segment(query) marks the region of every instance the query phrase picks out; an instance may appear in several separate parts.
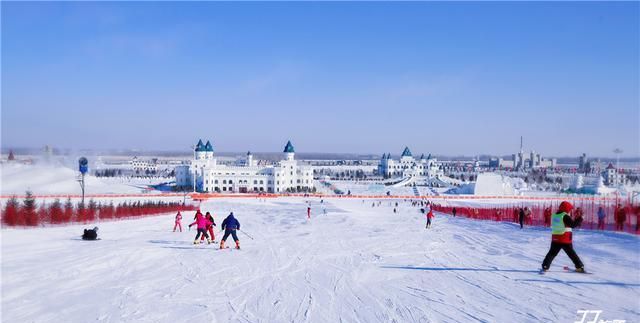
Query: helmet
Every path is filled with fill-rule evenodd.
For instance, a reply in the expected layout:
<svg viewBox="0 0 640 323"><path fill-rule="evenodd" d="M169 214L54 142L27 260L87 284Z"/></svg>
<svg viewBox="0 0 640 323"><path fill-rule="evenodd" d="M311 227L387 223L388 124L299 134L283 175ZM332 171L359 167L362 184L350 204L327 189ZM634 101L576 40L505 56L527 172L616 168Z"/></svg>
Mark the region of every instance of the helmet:
<svg viewBox="0 0 640 323"><path fill-rule="evenodd" d="M561 212L569 213L573 208L573 206L570 202L566 201L564 201L559 205L559 209L557 209Z"/></svg>

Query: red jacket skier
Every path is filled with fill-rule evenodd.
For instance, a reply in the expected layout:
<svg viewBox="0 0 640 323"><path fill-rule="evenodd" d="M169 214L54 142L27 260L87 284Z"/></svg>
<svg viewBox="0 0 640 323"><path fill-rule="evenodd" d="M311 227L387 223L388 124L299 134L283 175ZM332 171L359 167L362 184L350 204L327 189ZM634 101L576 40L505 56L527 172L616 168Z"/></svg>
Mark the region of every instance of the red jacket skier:
<svg viewBox="0 0 640 323"><path fill-rule="evenodd" d="M574 263L577 272L584 272L584 266L580 259L573 248L572 241L572 228L576 225L570 215L569 215L574 206L567 201L563 201L560 205L557 213L552 215L551 223L552 235L552 240L550 248L542 264L542 269L545 271L549 269L552 262L555 257L562 248Z"/></svg>
<svg viewBox="0 0 640 323"><path fill-rule="evenodd" d="M209 243L210 245L211 241L206 230L208 224L211 224L211 222L205 218L199 210L198 210L195 216L196 220L188 226L190 227L194 225L197 225L197 229L198 231L194 241L194 244L199 244L199 239L201 234L202 234L206 237L208 245Z"/></svg>
<svg viewBox="0 0 640 323"><path fill-rule="evenodd" d="M431 222L435 215L434 215L432 210L430 209L428 213L426 214L427 220L426 229L427 227L427 229L431 227Z"/></svg>
<svg viewBox="0 0 640 323"><path fill-rule="evenodd" d="M213 217L210 213L211 212L206 212L205 218L211 223L209 224L207 224L206 229L209 234L210 234L212 242L216 244L214 231L212 226L216 226L216 224ZM202 235L201 237L201 241L203 241L205 237Z"/></svg>

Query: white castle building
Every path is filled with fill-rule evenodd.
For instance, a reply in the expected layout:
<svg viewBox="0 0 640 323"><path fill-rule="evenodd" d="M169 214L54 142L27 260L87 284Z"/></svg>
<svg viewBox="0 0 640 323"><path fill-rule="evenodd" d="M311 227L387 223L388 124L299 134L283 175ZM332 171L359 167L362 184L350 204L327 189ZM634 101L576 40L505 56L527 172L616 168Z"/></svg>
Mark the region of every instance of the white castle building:
<svg viewBox="0 0 640 323"><path fill-rule="evenodd" d="M391 177L415 177L419 176L428 177L434 177L442 174L442 172L437 164L437 160L429 155L426 159L423 153L419 159L415 159L407 146L403 151L399 161L391 159L391 154L383 154L383 155L378 166L378 173L386 178Z"/></svg>
<svg viewBox="0 0 640 323"><path fill-rule="evenodd" d="M307 191L313 189L313 167L301 165L294 159L295 153L293 146L289 140L284 149L285 159L278 162L274 165L264 165L258 166L253 159L252 153L248 152L245 161L235 166L217 164L212 145L209 141L204 145L201 139L196 146L194 160L188 165L177 166L175 170L177 186L191 187L200 192L223 192L242 193L255 192L278 193L290 191Z"/></svg>

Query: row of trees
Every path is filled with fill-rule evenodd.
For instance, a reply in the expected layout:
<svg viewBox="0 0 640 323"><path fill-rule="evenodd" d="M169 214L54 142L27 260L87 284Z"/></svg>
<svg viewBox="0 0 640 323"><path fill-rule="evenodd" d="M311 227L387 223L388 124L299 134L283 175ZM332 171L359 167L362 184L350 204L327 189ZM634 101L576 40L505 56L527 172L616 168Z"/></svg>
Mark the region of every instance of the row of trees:
<svg viewBox="0 0 640 323"><path fill-rule="evenodd" d="M63 203L58 199L48 204L42 203L38 206L31 192L27 192L25 199L20 203L16 197L9 199L3 209L1 216L2 224L6 226L36 226L48 224L81 223L91 222L97 220L126 218L133 217L195 209L195 205L184 205L178 202L149 201L121 202L116 205L112 201L108 203L100 203L90 200L86 205L81 202L73 204L70 198Z"/></svg>

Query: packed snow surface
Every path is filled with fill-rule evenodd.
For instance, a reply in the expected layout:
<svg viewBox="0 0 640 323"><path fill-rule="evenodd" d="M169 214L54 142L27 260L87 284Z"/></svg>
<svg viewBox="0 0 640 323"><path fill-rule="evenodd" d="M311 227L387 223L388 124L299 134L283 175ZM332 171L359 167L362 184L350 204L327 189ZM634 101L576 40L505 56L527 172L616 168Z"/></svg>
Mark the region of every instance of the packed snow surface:
<svg viewBox="0 0 640 323"><path fill-rule="evenodd" d="M400 213L394 214L389 200L373 208L370 200L311 200L312 219L306 219L306 200L299 198L280 198L263 201L252 199L211 200L201 205L202 210L214 212L218 228L224 216L232 210L253 240L239 232L242 250L218 250L216 245L192 245L195 230L173 233L173 214L127 221L99 223L101 241L80 241L81 229L95 225L2 230L2 322L408 322L572 322L581 320L577 310L602 310L601 319L640 322L640 247L638 236L606 232L576 231L574 245L591 275L563 272L562 267L572 263L561 251L548 274L540 275L538 269L551 241L549 230L541 228L520 228L508 223L484 222L436 214L432 229L426 230L424 216L406 202L400 201ZM184 229L193 215L190 211L183 219Z"/></svg>

